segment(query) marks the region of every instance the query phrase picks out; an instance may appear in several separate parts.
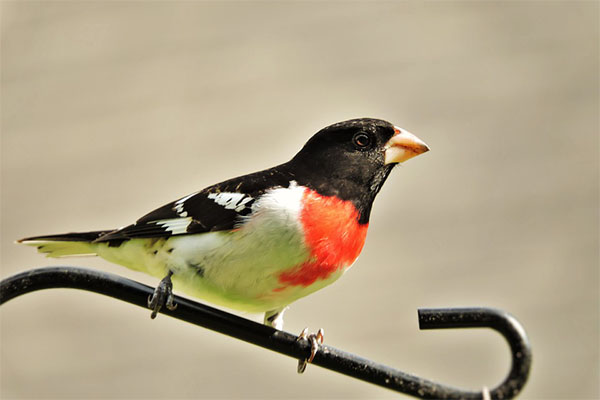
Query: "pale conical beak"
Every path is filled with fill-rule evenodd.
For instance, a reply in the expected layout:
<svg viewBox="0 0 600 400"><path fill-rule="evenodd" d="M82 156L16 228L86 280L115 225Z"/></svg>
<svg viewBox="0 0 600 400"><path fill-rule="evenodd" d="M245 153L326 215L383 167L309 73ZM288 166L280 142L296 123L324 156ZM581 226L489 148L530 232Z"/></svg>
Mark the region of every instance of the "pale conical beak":
<svg viewBox="0 0 600 400"><path fill-rule="evenodd" d="M395 133L384 146L385 158L384 164L400 163L405 161L418 155L429 151L429 147L421 140L413 134L401 128L395 127Z"/></svg>

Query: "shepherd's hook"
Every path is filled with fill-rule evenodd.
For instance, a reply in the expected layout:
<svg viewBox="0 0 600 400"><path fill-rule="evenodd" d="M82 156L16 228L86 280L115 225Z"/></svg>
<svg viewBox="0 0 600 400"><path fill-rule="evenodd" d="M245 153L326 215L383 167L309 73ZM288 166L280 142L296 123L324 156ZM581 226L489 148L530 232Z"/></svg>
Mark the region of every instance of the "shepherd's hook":
<svg viewBox="0 0 600 400"><path fill-rule="evenodd" d="M504 311L487 308L454 308L450 309L419 309L419 329L474 328L490 328L499 332L507 341L511 349L512 363L508 376L497 386L489 391L486 387L479 391L462 390L411 375L326 345L321 346L312 363L386 388L424 399L511 399L517 396L527 381L531 365L531 350L525 331L516 319ZM24 272L0 281L0 304L26 293L49 288L72 288L86 290L106 295L146 308L148 296L153 295L154 289L146 285L112 274L75 267L47 267ZM160 313L222 333L301 360L310 354L310 344L304 340L298 341L296 336L175 295L175 302L178 306L174 309L162 308Z"/></svg>

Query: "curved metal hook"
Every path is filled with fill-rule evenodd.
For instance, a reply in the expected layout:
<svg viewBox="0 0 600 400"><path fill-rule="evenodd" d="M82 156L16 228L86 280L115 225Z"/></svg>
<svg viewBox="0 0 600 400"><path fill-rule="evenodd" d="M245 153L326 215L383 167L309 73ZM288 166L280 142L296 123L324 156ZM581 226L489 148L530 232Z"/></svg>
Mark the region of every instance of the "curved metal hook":
<svg viewBox="0 0 600 400"><path fill-rule="evenodd" d="M489 392L490 398L495 399L506 399L516 397L526 383L531 366L532 358L531 348L526 334L520 323L510 314L504 311L490 308L458 308L454 309L422 309L418 311L420 329L477 328L490 328L499 332L508 342L511 352L512 365L509 374L500 384Z"/></svg>
<svg viewBox="0 0 600 400"><path fill-rule="evenodd" d="M479 327L495 329L508 341L512 355L512 367L504 381L490 391L465 391L431 381L408 374L326 345L321 346L312 363L392 390L425 399L511 399L518 395L528 378L532 358L530 346L524 330L516 319L504 311L487 308L456 308L452 309L419 309L420 329L470 328ZM0 281L0 305L20 295L39 290L53 288L72 288L86 290L106 295L146 308L148 296L154 292L152 287L118 276L98 271L74 267L47 267L24 272ZM201 326L298 359L305 359L310 350L310 345L305 341L298 341L296 336L175 295L178 306L175 310L163 309L161 313Z"/></svg>

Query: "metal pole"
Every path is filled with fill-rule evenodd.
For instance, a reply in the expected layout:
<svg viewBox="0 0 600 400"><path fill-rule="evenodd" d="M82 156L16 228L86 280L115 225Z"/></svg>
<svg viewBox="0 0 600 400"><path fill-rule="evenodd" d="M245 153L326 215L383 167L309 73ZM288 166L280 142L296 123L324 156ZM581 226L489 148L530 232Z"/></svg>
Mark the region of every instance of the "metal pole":
<svg viewBox="0 0 600 400"><path fill-rule="evenodd" d="M420 329L471 328L490 328L496 330L506 338L512 352L512 366L509 374L502 383L490 391L466 391L414 376L326 345L320 347L313 364L374 384L419 398L431 399L511 399L518 395L527 380L531 364L531 351L525 332L516 319L504 311L486 308L458 308L454 309L419 309ZM148 296L152 295L153 288L126 278L98 271L74 267L47 267L24 272L0 281L0 304L27 293L48 288L69 288L86 290L109 296L146 308ZM177 308L173 310L161 309L160 313L210 329L297 359L305 359L311 351L309 341L299 340L296 335L281 331L175 295Z"/></svg>

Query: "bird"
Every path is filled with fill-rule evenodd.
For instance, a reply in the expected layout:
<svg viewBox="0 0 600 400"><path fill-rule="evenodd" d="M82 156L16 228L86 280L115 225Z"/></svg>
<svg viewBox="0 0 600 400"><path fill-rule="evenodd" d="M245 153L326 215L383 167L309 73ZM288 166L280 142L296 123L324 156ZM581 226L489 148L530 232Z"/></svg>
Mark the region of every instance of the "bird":
<svg viewBox="0 0 600 400"><path fill-rule="evenodd" d="M54 258L72 256L95 255L114 263L149 274L161 280L148 301L152 319L164 307L171 310L175 308L173 289L218 305L245 312L264 313L264 324L279 330L283 329L283 313L291 303L333 283L351 267L359 255L365 242L373 201L395 166L430 150L424 142L408 131L381 119L358 118L329 125L314 134L291 160L271 168L226 180L180 198L141 217L135 223L116 229L37 236L22 239L17 242L37 247L38 251Z"/></svg>

